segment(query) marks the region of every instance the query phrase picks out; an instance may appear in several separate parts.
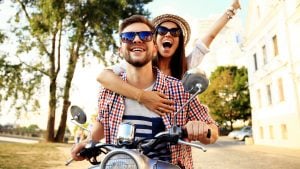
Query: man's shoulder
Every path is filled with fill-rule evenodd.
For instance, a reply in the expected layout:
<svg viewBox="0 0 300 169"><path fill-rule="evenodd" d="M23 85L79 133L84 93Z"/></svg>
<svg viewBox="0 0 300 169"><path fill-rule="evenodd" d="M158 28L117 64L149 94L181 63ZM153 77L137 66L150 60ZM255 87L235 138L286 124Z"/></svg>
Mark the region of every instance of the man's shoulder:
<svg viewBox="0 0 300 169"><path fill-rule="evenodd" d="M181 83L181 80L180 80L176 78L165 74L159 70L157 68L158 75L159 73L159 78L166 80L168 82L177 83Z"/></svg>
<svg viewBox="0 0 300 169"><path fill-rule="evenodd" d="M174 77L167 75L165 75L165 79L170 82L175 83L181 83L181 80L178 79Z"/></svg>

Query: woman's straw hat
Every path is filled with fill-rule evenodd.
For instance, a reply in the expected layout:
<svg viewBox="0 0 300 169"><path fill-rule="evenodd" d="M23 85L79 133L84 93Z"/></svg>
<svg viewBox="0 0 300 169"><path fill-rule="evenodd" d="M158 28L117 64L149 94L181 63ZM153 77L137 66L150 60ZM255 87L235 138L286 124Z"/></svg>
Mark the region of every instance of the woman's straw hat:
<svg viewBox="0 0 300 169"><path fill-rule="evenodd" d="M163 23L168 21L176 23L181 29L183 33L184 39L184 44L185 46L188 42L189 41L191 32L190 27L186 20L176 15L170 14L162 14L164 15L160 15L154 18L152 22L153 22L154 26L156 27Z"/></svg>

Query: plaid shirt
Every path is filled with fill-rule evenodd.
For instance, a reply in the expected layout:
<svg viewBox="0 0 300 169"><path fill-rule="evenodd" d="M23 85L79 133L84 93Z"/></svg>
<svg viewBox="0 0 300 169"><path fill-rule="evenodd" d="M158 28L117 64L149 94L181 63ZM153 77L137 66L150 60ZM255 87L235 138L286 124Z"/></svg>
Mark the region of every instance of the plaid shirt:
<svg viewBox="0 0 300 169"><path fill-rule="evenodd" d="M98 120L103 124L104 128L104 132L106 143L116 144L116 138L119 124L122 122L122 118L125 110L125 97L118 94L107 89L100 90L99 99L99 109ZM170 76L163 75L157 68L153 68L154 72L156 72L157 77L152 91L158 91L166 95L169 99L174 101L175 112L181 108L185 102L186 103L190 96L187 92L185 92L181 81ZM177 125L181 126L185 125L189 121L199 120L207 122L209 124L214 122L209 115L206 107L201 104L195 97L184 110L177 114ZM190 146L183 145L177 144L179 145L171 145L171 163L178 165L183 166L187 169L193 168L192 155ZM169 129L173 123L174 112L173 113L162 116L163 121L165 125L166 129ZM126 73L122 74L122 79L126 81Z"/></svg>

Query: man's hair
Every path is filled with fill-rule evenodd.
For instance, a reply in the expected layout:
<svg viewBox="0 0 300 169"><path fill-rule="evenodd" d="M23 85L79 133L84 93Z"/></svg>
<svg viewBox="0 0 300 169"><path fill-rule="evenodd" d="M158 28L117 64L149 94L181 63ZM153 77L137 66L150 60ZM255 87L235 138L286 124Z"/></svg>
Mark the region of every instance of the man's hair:
<svg viewBox="0 0 300 169"><path fill-rule="evenodd" d="M123 33L121 32L128 26L134 23L143 23L147 25L153 33L155 29L151 21L150 21L145 17L141 15L133 15L125 19L124 20L121 24L119 28L119 33Z"/></svg>

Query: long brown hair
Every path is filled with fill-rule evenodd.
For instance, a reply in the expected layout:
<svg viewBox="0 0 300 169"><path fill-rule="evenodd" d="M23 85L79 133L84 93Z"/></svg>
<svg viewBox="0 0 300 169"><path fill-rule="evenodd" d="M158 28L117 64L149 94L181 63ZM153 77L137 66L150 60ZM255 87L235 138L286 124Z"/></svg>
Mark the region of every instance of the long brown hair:
<svg viewBox="0 0 300 169"><path fill-rule="evenodd" d="M172 76L180 80L181 80L184 74L187 70L187 60L185 55L185 51L184 38L182 32L179 37L179 44L174 54L172 55L169 67L170 67L171 71L171 76ZM153 64L154 66L158 66L159 65L158 63L162 57L160 53L158 51L157 57L153 60ZM157 34L156 30L155 32L155 38L154 38L156 41ZM180 28L178 25L177 26Z"/></svg>

